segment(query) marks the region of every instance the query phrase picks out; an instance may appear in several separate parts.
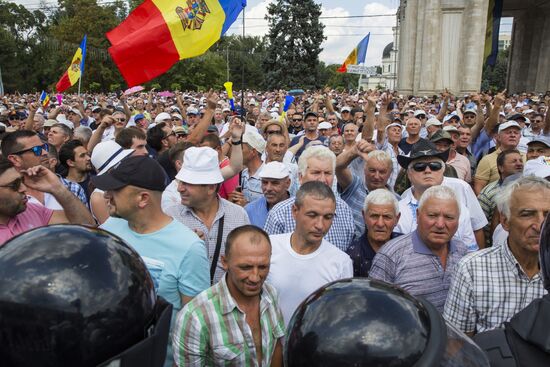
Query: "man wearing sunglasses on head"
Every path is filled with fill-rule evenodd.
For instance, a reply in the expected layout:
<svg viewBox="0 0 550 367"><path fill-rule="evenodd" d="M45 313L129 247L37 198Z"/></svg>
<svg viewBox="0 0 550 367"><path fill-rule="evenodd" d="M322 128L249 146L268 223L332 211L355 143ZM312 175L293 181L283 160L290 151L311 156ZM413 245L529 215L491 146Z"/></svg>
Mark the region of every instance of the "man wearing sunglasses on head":
<svg viewBox="0 0 550 367"><path fill-rule="evenodd" d="M403 193L402 198L399 202L401 217L394 231L406 234L413 232L417 226L417 216L418 202L425 191L431 187L439 185L450 186L456 194L459 199L460 207L460 215L457 230L452 239L458 240L467 245L470 251L474 251L478 249L478 243L483 246L484 242L479 242L473 231L479 230L482 231L483 227L477 228L478 222L487 224L487 221L481 210L483 218L479 218L471 211L469 206L465 203L467 194L450 184L445 183L443 174L446 161L448 157L448 151L439 152L431 142L424 141L414 145L409 156L399 155L397 159L399 163L406 171L408 177L411 183L411 188L407 190ZM476 198L477 205L479 205ZM453 180L462 181L457 179Z"/></svg>
<svg viewBox="0 0 550 367"><path fill-rule="evenodd" d="M0 158L0 246L13 237L28 230L50 224L67 223L91 225L95 225L93 218L84 205L61 183L56 175L45 167L40 165L22 171L18 171L10 160L5 158ZM32 203L27 196L27 188L36 192L48 193L54 196L61 205L63 210L55 210L49 209L37 203ZM32 150L29 154L35 154Z"/></svg>

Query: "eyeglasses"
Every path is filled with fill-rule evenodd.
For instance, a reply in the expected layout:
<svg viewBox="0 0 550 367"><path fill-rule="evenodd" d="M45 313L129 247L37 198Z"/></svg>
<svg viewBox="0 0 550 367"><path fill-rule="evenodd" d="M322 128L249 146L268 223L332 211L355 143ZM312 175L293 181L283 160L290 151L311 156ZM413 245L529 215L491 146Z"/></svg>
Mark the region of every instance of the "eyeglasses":
<svg viewBox="0 0 550 367"><path fill-rule="evenodd" d="M438 171L442 169L444 165L440 162L418 162L412 165L413 170L417 172L421 172L425 171L426 168L429 167L431 171Z"/></svg>
<svg viewBox="0 0 550 367"><path fill-rule="evenodd" d="M15 152L11 154L19 155L32 151L34 155L38 157L42 155L42 151L45 150L43 151L49 152L49 146L46 142L45 144L34 146L30 148L16 152Z"/></svg>
<svg viewBox="0 0 550 367"><path fill-rule="evenodd" d="M172 118L171 121L179 121L182 119L176 118Z"/></svg>
<svg viewBox="0 0 550 367"><path fill-rule="evenodd" d="M301 119L292 119L293 122L297 122L302 121L304 120L300 118Z"/></svg>
<svg viewBox="0 0 550 367"><path fill-rule="evenodd" d="M175 134L177 138L183 138L188 136L188 134L182 133L178 133L176 134Z"/></svg>
<svg viewBox="0 0 550 367"><path fill-rule="evenodd" d="M165 136L164 139L168 138L168 137L176 135L174 132L171 132L171 133Z"/></svg>
<svg viewBox="0 0 550 367"><path fill-rule="evenodd" d="M268 135L275 134L279 134L283 133L279 130L270 130L266 131L267 136Z"/></svg>
<svg viewBox="0 0 550 367"><path fill-rule="evenodd" d="M20 177L5 185L0 185L0 187L8 188L14 191L18 192L23 181L24 180Z"/></svg>
<svg viewBox="0 0 550 367"><path fill-rule="evenodd" d="M417 118L420 119L424 119L427 117L424 115L418 115Z"/></svg>
<svg viewBox="0 0 550 367"><path fill-rule="evenodd" d="M469 115L464 115L464 118L467 119L471 119L475 118L475 115L473 115L467 114Z"/></svg>
<svg viewBox="0 0 550 367"><path fill-rule="evenodd" d="M17 116L9 116L9 118L8 116L9 120L25 120L25 118Z"/></svg>

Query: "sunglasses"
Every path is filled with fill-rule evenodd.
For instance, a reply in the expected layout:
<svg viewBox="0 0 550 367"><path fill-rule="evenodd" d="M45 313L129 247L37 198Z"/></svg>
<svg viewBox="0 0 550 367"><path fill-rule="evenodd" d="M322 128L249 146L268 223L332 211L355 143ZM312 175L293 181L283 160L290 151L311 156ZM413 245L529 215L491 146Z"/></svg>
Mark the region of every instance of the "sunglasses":
<svg viewBox="0 0 550 367"><path fill-rule="evenodd" d="M116 118L115 120L119 121L120 122L124 122L127 120L124 118Z"/></svg>
<svg viewBox="0 0 550 367"><path fill-rule="evenodd" d="M426 168L429 167L431 171L438 171L442 169L444 165L440 162L418 162L412 165L413 170L417 172L421 172L425 171Z"/></svg>
<svg viewBox="0 0 550 367"><path fill-rule="evenodd" d="M303 119L292 119L292 121L296 122L303 121Z"/></svg>
<svg viewBox="0 0 550 367"><path fill-rule="evenodd" d="M8 188L14 191L18 192L23 181L24 180L20 177L9 183L5 185L0 185L0 187Z"/></svg>
<svg viewBox="0 0 550 367"><path fill-rule="evenodd" d="M179 121L182 119L176 118L172 118L171 121Z"/></svg>
<svg viewBox="0 0 550 367"><path fill-rule="evenodd" d="M267 131L266 132L267 135L276 134L280 134L283 132L279 130L269 130Z"/></svg>
<svg viewBox="0 0 550 367"><path fill-rule="evenodd" d="M45 144L34 146L30 148L16 152L15 152L11 154L19 155L32 151L34 155L38 157L42 155L42 151L45 150L43 151L49 152L49 146L46 142Z"/></svg>
<svg viewBox="0 0 550 367"><path fill-rule="evenodd" d="M15 120L13 121L21 120L25 120L25 118L17 116L9 116L9 120Z"/></svg>

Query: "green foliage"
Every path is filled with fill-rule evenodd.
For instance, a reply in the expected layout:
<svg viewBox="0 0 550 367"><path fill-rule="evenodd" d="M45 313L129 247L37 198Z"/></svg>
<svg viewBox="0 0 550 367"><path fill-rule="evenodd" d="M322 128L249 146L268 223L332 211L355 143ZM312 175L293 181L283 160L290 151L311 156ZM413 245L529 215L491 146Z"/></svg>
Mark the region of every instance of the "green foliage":
<svg viewBox="0 0 550 367"><path fill-rule="evenodd" d="M171 83L170 85L170 89L174 91L179 90L181 90L181 84L177 83Z"/></svg>
<svg viewBox="0 0 550 367"><path fill-rule="evenodd" d="M263 38L256 36L247 36L245 37L232 35L222 37L214 46L212 50L224 59L225 63L223 72L226 80L232 81L234 90L242 90L242 77L244 73L244 89L263 89L265 82L265 75L262 63L266 55L266 51L265 42Z"/></svg>
<svg viewBox="0 0 550 367"><path fill-rule="evenodd" d="M100 84L95 82L91 82L88 86L88 90L91 92L97 92L101 91L101 86Z"/></svg>
<svg viewBox="0 0 550 367"><path fill-rule="evenodd" d="M500 92L505 88L506 84L506 80L510 47L502 51L499 51L496 63L494 67L490 66L484 65L482 73L482 77L481 90L489 90L495 92Z"/></svg>
<svg viewBox="0 0 550 367"><path fill-rule="evenodd" d="M267 53L263 64L266 71L266 87L270 89L276 89L283 88L288 89L297 88L310 89L322 87L318 79L319 54L322 50L320 45L324 39L323 31L324 27L319 20L321 13L321 5L316 3L312 0L278 0L268 5L267 19L269 24L268 43Z"/></svg>
<svg viewBox="0 0 550 367"><path fill-rule="evenodd" d="M109 85L109 91L112 92L117 92L121 90L121 85L117 83L116 83Z"/></svg>

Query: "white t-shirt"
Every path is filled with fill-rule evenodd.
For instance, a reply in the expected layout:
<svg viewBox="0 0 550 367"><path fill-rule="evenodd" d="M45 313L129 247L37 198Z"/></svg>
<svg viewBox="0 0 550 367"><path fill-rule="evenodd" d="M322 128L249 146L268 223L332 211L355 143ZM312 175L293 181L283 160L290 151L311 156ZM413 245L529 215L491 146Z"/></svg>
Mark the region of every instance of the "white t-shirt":
<svg viewBox="0 0 550 367"><path fill-rule="evenodd" d="M288 324L292 315L301 302L308 296L323 285L336 280L353 277L353 269L352 262L349 256L335 246L324 240L315 252L305 255L298 254L291 248L290 241L292 233L270 235L272 246L271 266L267 281L276 288L279 295L279 302L286 324Z"/></svg>
<svg viewBox="0 0 550 367"><path fill-rule="evenodd" d="M170 207L177 204L181 204L181 198L180 194L177 190L178 186L178 182L174 179L165 189L162 194L161 205L162 210L165 211Z"/></svg>

